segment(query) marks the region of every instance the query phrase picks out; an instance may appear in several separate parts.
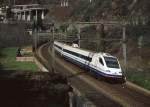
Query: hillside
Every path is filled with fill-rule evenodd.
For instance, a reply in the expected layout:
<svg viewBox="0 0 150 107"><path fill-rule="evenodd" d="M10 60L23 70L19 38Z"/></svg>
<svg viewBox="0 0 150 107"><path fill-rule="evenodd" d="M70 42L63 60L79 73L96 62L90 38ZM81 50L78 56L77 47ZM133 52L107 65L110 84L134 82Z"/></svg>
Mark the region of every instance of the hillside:
<svg viewBox="0 0 150 107"><path fill-rule="evenodd" d="M127 38L126 42L127 46L127 54L129 66L132 68L132 67L136 68L140 65L143 68L149 68L150 64L149 59L150 61L150 53L149 49L150 45L149 38L150 40L150 1L148 0L92 0L91 4L89 0L69 0L69 6L67 7L62 7L61 5L61 1L59 0L16 0L16 4L36 3L45 4L49 6L49 12L46 17L47 22L48 21L53 21L62 24L58 22L64 22L85 21L94 21L107 20L114 21L112 20L121 21L126 20L131 22L132 24L126 26L126 34ZM102 51L105 45L105 51L113 54L117 56L122 60L123 59L122 46L122 41L106 41L108 42L101 41L101 38L110 39L108 38L115 39L122 39L122 27L112 26L104 26L104 29L98 29L97 26L92 26L87 28L81 29L81 39L88 38L87 40L82 41L81 46L81 47L96 51ZM97 42L93 41L97 39ZM137 62L135 63L132 65L133 62ZM98 41L99 39L101 43Z"/></svg>
<svg viewBox="0 0 150 107"><path fill-rule="evenodd" d="M53 20L60 21L91 21L98 21L102 19L105 20L115 20L119 21L126 20L137 24L131 24L126 27L127 45L127 51L128 63L129 67L133 68L137 68L137 66L140 66L141 68L145 68L149 69L150 59L149 60L150 54L150 47L150 41L149 43L150 35L150 5L150 1L146 0L98 0L94 0L90 3L89 1L85 0L75 0L77 1L70 0L69 3L69 7L66 7L64 12L64 7L60 7L60 5L53 6L51 9L49 14L47 18L53 16ZM122 29L121 27L113 26L105 26L103 31L100 30L102 29L97 29L96 25L92 27L82 29L81 32L81 39L84 38L88 38L88 40L85 40L81 42L81 47L94 50L95 51L100 51L99 46L98 42L92 42L96 39L101 39L98 37L101 37L101 33L104 32L105 38L107 39L111 38L116 39L122 39ZM122 60L123 56L122 55L122 42L120 41L109 41L102 44L105 45L106 52L112 53L113 54L117 56ZM132 65L133 62L137 62L133 64Z"/></svg>
<svg viewBox="0 0 150 107"><path fill-rule="evenodd" d="M125 16L138 16L140 15L145 16L149 16L149 14L150 6L149 8L150 1L144 0L140 1L142 0L93 0L91 3L87 0L79 0L73 1L75 0L69 0L69 6L66 12L69 11L70 11L70 13L69 15L72 20L92 21L99 20L103 18L104 19L111 19L112 17ZM49 11L55 11L55 8L58 8L58 6L62 8L65 8L60 6L61 2L57 0L54 3L54 0L43 0L45 1L40 1L41 4L45 4L49 2L50 5L55 4L55 6Z"/></svg>

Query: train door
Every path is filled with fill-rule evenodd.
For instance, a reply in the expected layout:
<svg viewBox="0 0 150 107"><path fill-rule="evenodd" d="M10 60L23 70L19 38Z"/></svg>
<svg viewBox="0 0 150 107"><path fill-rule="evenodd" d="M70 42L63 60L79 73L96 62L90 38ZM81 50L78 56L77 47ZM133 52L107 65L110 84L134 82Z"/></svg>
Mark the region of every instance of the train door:
<svg viewBox="0 0 150 107"><path fill-rule="evenodd" d="M93 55L94 57L94 53L91 53L91 51L86 59L85 63L86 67L86 69L90 71L90 63L92 60Z"/></svg>
<svg viewBox="0 0 150 107"><path fill-rule="evenodd" d="M103 57L98 57L97 62L97 68L101 70L102 71L104 71L105 67L104 62L102 58Z"/></svg>

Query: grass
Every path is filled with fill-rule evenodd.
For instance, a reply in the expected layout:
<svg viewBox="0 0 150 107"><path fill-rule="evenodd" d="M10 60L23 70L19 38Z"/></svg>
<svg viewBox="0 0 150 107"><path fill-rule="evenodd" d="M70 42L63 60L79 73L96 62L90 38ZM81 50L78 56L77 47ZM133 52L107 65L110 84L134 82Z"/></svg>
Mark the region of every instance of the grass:
<svg viewBox="0 0 150 107"><path fill-rule="evenodd" d="M146 71L128 71L126 74L128 80L146 89L150 90L150 72Z"/></svg>
<svg viewBox="0 0 150 107"><path fill-rule="evenodd" d="M0 62L4 70L26 70L37 71L38 67L32 62L20 62L16 61L16 53L18 48L14 47L10 47L12 48L5 48L2 50L1 51L2 57L1 55Z"/></svg>

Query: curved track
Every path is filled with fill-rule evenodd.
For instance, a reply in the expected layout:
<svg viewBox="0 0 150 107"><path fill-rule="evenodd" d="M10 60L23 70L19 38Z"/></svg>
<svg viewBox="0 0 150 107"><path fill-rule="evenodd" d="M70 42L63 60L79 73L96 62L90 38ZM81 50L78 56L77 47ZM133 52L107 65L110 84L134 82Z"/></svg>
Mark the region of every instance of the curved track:
<svg viewBox="0 0 150 107"><path fill-rule="evenodd" d="M98 107L118 107L122 106L131 107L150 107L150 95L149 93L145 93L142 91L136 88L126 84L122 85L123 84L111 84L104 81L98 80L96 79L92 76L88 72L69 62L65 60L61 57L57 55L56 54L55 63L55 71L58 72L59 72L67 76L68 76L70 83L78 89L91 101ZM51 68L52 60L52 52L50 48L48 47L51 45L47 44L40 47L38 53L40 57L43 62L47 67L49 69Z"/></svg>

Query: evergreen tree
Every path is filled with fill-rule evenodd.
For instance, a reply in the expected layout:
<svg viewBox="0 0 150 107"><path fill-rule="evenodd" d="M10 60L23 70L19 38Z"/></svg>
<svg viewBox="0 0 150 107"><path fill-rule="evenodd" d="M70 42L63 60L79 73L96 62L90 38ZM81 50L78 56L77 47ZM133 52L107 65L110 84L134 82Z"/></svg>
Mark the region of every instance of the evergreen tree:
<svg viewBox="0 0 150 107"><path fill-rule="evenodd" d="M8 4L8 0L0 0L0 7L1 7Z"/></svg>

